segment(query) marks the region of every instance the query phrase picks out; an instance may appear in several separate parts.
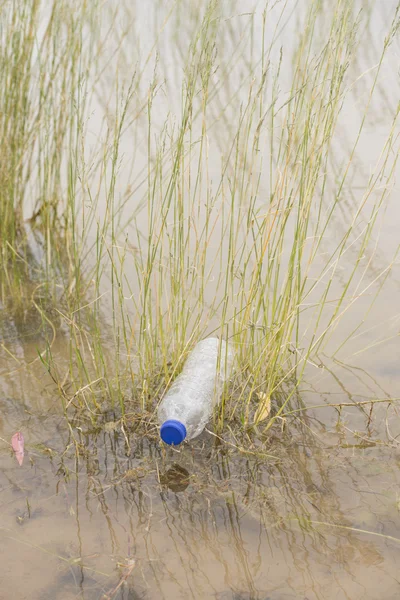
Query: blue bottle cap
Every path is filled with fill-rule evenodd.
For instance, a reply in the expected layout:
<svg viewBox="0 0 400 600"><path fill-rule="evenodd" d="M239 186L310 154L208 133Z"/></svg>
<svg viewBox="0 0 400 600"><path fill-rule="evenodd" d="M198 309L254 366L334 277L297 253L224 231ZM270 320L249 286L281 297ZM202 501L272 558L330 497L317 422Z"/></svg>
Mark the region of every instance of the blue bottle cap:
<svg viewBox="0 0 400 600"><path fill-rule="evenodd" d="M174 419L170 419L163 423L160 429L160 433L162 440L166 443L170 445L179 445L185 439L187 434L185 425L179 421Z"/></svg>

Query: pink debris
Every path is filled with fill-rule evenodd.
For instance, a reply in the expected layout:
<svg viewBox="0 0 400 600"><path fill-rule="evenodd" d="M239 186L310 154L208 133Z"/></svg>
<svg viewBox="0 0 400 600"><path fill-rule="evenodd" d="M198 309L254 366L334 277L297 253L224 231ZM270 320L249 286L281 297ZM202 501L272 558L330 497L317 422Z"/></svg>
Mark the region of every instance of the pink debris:
<svg viewBox="0 0 400 600"><path fill-rule="evenodd" d="M18 462L21 467L23 462L24 456L24 438L21 432L16 432L12 437L11 444L12 442L12 447L14 451Z"/></svg>

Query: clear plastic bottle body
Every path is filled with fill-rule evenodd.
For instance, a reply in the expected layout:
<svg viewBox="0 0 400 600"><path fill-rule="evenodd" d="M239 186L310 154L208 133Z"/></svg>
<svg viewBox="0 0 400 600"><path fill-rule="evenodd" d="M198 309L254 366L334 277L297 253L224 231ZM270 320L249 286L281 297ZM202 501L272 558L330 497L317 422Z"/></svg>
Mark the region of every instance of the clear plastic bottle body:
<svg viewBox="0 0 400 600"><path fill-rule="evenodd" d="M158 410L158 417L160 425L170 420L177 420L184 425L186 430L186 439L193 439L201 433L212 416L213 409L220 399L224 382L230 375L233 364L233 353L230 347L224 341L217 338L206 338L198 343L190 354L180 374L173 383L160 404Z"/></svg>

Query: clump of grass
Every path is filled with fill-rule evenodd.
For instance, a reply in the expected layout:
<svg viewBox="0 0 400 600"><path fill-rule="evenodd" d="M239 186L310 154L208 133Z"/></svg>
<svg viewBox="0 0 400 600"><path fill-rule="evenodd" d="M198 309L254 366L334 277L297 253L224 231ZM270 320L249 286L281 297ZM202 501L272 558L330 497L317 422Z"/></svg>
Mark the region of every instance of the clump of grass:
<svg viewBox="0 0 400 600"><path fill-rule="evenodd" d="M108 103L94 158L88 156L91 105L87 89L100 93L108 66L100 67L105 45L98 22L89 17L84 4L84 27L73 10L65 44L59 44L59 31L51 18L37 56L52 48L54 77L41 76L40 103L20 101L17 114L3 125L18 132L1 176L9 184L0 204L6 215L2 248L16 248L24 198L34 176L40 200L36 213L43 220L46 257L53 256L52 240L62 221L66 249L63 265L64 304L57 309L70 333L69 361L66 365L52 357L51 346L40 356L60 390L66 407L83 405L95 420L105 402L148 415L198 339L213 332L229 339L235 347L237 359L236 379L218 414L218 427L236 415L244 427L262 424L268 429L284 411L303 378L305 366L317 359L341 319L359 297L385 280L390 264L370 280L368 266L361 260L370 247L374 255L373 229L386 202L397 159L395 152L399 110L394 111L379 161L354 205L349 207L343 232L336 230L372 97L376 93L382 64L399 25L397 12L385 38L369 94L361 111L358 130L339 167L334 162L340 116L352 81L349 72L357 60L360 18L351 2L336 1L326 11L318 0L310 0L294 47L278 46L288 9L277 3L249 17L237 40L229 19L224 19L222 4L214 0L194 10L190 38L179 38L177 55L182 58L180 97L162 81L163 57L155 53L164 29L170 33L181 20L183 7L178 3L160 24L156 42L145 59L127 67L129 33L136 23L125 14L126 28L115 32L117 75L113 74L114 96ZM16 97L31 98L22 89L32 90L33 38L37 39L36 3L26 1L24 14L15 13L26 28L25 43L12 60L22 56L23 69L7 76ZM234 58L223 61L224 45L233 46L240 80L235 80ZM9 52L12 47L14 23L11 18L5 40ZM345 281L338 291L337 272L345 266ZM87 38L99 40L87 55ZM253 24L261 18L261 33L255 34ZM277 405L274 413L269 411L271 397ZM41 132L45 123L50 139ZM95 55L94 67L86 57ZM64 82L57 89L53 80Z"/></svg>

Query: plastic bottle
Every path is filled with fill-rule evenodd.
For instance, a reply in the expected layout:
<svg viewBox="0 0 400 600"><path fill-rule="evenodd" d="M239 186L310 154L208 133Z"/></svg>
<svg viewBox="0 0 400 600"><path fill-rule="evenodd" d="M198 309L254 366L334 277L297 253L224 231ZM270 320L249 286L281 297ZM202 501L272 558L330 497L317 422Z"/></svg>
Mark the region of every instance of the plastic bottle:
<svg viewBox="0 0 400 600"><path fill-rule="evenodd" d="M158 417L160 425L160 435L163 441L169 444L179 445L184 439L193 439L201 433L212 415L213 408L220 400L223 384L230 375L233 364L233 351L226 342L213 337L204 339L197 344L189 356L180 375L175 380L160 404L158 410Z"/></svg>

